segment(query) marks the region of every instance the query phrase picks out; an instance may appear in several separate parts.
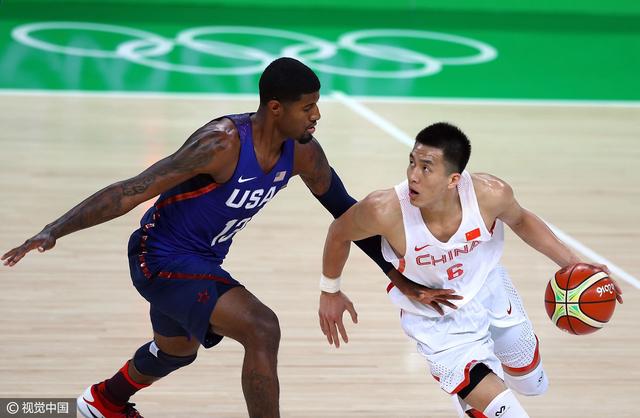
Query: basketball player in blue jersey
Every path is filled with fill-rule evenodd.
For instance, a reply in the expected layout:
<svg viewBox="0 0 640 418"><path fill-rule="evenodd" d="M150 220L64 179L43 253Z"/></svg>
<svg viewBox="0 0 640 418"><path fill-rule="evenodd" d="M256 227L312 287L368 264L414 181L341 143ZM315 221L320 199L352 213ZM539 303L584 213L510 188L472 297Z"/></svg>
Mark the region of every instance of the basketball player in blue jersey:
<svg viewBox="0 0 640 418"><path fill-rule="evenodd" d="M132 281L139 292L150 304L150 317L154 332L153 340L139 348L112 378L90 386L78 399L78 410L87 418L141 417L129 400L133 394L172 372L193 362L200 345L208 348L217 344L225 335L244 345L245 354L242 372L242 386L250 417L279 417L279 387L276 367L280 333L277 316L221 267L234 236L284 187L292 176L299 175L313 194L336 218L356 202L347 193L339 178L329 165L321 147L312 136L320 116L318 105L320 82L311 69L295 59L279 58L266 67L259 81L260 105L256 113L224 116L213 120L199 129L173 154L157 162L135 177L115 183L95 193L21 245L3 255L4 265L14 266L28 251L37 249L41 252L52 249L58 239L73 232L99 224L125 214L141 203L158 195L158 199L142 218L140 227L130 238L128 252ZM457 297L450 291L415 289L382 257L378 238L357 243L410 297L442 312L440 305L451 306L450 300Z"/></svg>

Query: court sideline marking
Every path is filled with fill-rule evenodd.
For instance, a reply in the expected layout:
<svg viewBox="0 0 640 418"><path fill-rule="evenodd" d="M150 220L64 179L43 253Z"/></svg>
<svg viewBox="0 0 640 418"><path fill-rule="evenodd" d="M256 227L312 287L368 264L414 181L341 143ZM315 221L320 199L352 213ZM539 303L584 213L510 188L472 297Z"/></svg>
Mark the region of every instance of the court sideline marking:
<svg viewBox="0 0 640 418"><path fill-rule="evenodd" d="M414 143L414 138L409 136L391 123L354 99L338 91L334 91L331 96L344 105L390 135L397 141L412 148ZM564 242L573 249L594 261L601 264L606 264L613 275L620 278L640 290L640 281L607 259L578 241L561 230L547 222L550 229Z"/></svg>
<svg viewBox="0 0 640 418"><path fill-rule="evenodd" d="M605 107L628 108L640 108L640 101L606 100L537 99L512 99L490 98L456 98L422 97L372 96L362 96L354 95L349 98L356 100L383 103L408 103L470 105L515 106L546 106L569 107ZM257 95L253 93L193 93L129 91L56 90L36 89L0 89L0 96L32 96L81 98L88 97L102 97L128 99L169 99L186 100L256 100ZM331 95L321 96L321 101L333 102L339 100Z"/></svg>

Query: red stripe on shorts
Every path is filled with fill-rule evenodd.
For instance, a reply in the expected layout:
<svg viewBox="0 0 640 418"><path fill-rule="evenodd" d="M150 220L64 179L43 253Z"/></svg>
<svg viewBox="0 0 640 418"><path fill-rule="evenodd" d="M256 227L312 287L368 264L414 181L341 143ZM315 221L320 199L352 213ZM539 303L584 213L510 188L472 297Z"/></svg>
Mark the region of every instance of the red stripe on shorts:
<svg viewBox="0 0 640 418"><path fill-rule="evenodd" d="M160 271L157 276L161 278L170 279L180 279L203 280L209 280L218 281L227 284L232 284L232 282L226 278L209 274L200 274L186 273L174 272Z"/></svg>
<svg viewBox="0 0 640 418"><path fill-rule="evenodd" d="M401 258L399 261L398 271L401 273L403 273L405 270L406 266L406 262L404 258Z"/></svg>
<svg viewBox="0 0 640 418"><path fill-rule="evenodd" d="M470 370L472 366L478 362L478 361L474 360L470 362L465 366L464 374L465 378L464 379L450 394L454 394L458 392L468 385L470 382ZM433 376L435 380L439 382L440 380L437 376L433 375L431 376Z"/></svg>

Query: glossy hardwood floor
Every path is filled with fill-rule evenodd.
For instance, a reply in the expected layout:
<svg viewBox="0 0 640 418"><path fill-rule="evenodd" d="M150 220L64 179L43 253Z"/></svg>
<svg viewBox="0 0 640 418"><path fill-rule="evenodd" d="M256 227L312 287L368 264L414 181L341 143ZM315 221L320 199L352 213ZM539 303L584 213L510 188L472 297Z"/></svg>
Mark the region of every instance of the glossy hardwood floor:
<svg viewBox="0 0 640 418"><path fill-rule="evenodd" d="M357 250L352 251L343 287L360 313L359 325L348 324L351 342L338 350L328 347L317 322L318 279L322 247L330 218L297 178L237 237L224 266L279 315L283 334L279 361L282 417L434 417L455 417L449 398L429 375L426 363L400 329L397 310L385 297L386 278ZM637 246L640 235L640 108L602 107L562 107L364 102L369 108L411 136L430 123L444 119L460 126L470 137L474 148L469 170L493 173L512 184L521 203L635 277L640 277ZM15 268L0 267L0 397L75 397L91 383L110 377L151 335L147 304L130 284L126 256L127 239L145 209L141 206L122 218L61 239L54 250L45 254L31 253ZM174 151L193 130L217 115L255 110L255 100L37 96L4 95L0 95L0 224L0 252L17 245L90 194L109 183L135 175L156 160ZM541 342L542 357L551 382L549 392L541 398L520 398L532 417L631 417L637 415L636 388L640 379L639 290L622 281L625 299L606 328L591 336L577 337L562 333L549 322L543 307L544 286L557 267L509 233L503 261L520 291ZM201 351L195 363L138 394L134 399L144 417L246 417L240 383L241 345L227 339L215 349ZM316 135L350 192L359 199L374 189L390 187L404 179L409 149L336 101L321 100L322 117Z"/></svg>

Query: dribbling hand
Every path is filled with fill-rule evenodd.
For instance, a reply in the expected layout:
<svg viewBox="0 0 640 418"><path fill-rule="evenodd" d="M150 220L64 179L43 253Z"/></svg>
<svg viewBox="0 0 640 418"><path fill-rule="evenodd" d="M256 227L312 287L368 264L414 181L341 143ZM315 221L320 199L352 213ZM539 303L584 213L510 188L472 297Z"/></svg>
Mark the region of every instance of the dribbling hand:
<svg viewBox="0 0 640 418"><path fill-rule="evenodd" d="M338 331L345 343L348 343L348 337L342 319L345 310L349 312L353 323L357 323L357 313L352 303L346 295L339 291L336 293L321 292L318 312L320 327L330 345L335 345L336 349L340 347L340 340Z"/></svg>
<svg viewBox="0 0 640 418"><path fill-rule="evenodd" d="M4 263L5 266L13 267L18 262L30 251L36 249L40 252L47 251L55 246L56 240L52 234L46 231L42 231L33 237L24 242L23 244L9 251L3 255L1 259Z"/></svg>
<svg viewBox="0 0 640 418"><path fill-rule="evenodd" d="M618 302L618 303L622 304L623 302L622 294L622 290L616 280L611 277L611 274L607 266L603 264L591 263L590 264L592 265L598 268L599 268L608 274L609 278L612 282L613 283L616 294L616 298Z"/></svg>

